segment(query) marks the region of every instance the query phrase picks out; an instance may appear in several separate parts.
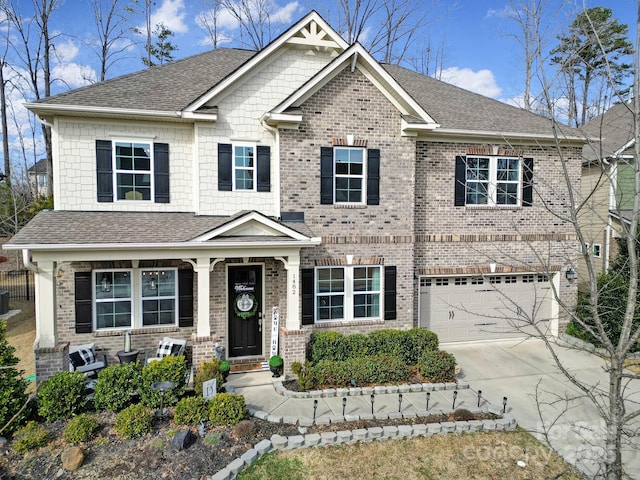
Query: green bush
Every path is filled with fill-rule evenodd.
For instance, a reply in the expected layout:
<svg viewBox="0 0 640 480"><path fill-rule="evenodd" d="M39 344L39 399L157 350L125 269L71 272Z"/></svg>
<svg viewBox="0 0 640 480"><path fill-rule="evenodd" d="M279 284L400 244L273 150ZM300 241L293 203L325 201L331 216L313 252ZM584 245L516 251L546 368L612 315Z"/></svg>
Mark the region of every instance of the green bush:
<svg viewBox="0 0 640 480"><path fill-rule="evenodd" d="M384 329L371 332L369 335L353 334L347 336L331 331L315 332L311 334L308 346L308 359L314 363L326 360L341 361L353 358L376 355L389 355L399 357L408 365L416 365L424 352L428 350L438 350L438 336L433 332L423 329L415 328L410 330Z"/></svg>
<svg viewBox="0 0 640 480"><path fill-rule="evenodd" d="M201 420L205 420L208 415L208 410L207 401L201 396L196 396L192 397L187 397L180 399L176 405L174 415L174 422L180 425L198 425Z"/></svg>
<svg viewBox="0 0 640 480"><path fill-rule="evenodd" d="M357 385L382 384L389 383L406 382L409 377L409 368L401 358L389 355L377 355L350 359L343 361L333 361L327 360L319 362L311 367L311 375L313 383L313 388L336 387L344 387L350 385L353 379Z"/></svg>
<svg viewBox="0 0 640 480"><path fill-rule="evenodd" d="M218 393L209 403L209 420L212 425L229 425L234 426L247 415L247 409L244 397L241 395L229 393Z"/></svg>
<svg viewBox="0 0 640 480"><path fill-rule="evenodd" d="M26 383L22 376L24 372L15 368L2 368L0 371L0 434L11 433L21 426L28 416L28 411L26 408L10 425L6 425L20 410L27 400L26 389ZM6 321L0 321L0 366L7 367L19 364L19 361L15 354L15 348L9 344L6 338Z"/></svg>
<svg viewBox="0 0 640 480"><path fill-rule="evenodd" d="M321 331L319 332L314 332L310 335L310 339L308 345L308 358L313 364L323 360L346 360L348 357L348 344L345 336L337 332L331 331Z"/></svg>
<svg viewBox="0 0 640 480"><path fill-rule="evenodd" d="M418 365L420 374L426 381L434 383L442 383L452 381L454 378L456 361L454 356L446 351L439 350L437 351L428 351L422 356Z"/></svg>
<svg viewBox="0 0 640 480"><path fill-rule="evenodd" d="M99 428L99 423L96 417L85 413L86 414L81 414L71 419L67 424L63 436L66 441L70 443L79 443L86 442L92 439Z"/></svg>
<svg viewBox="0 0 640 480"><path fill-rule="evenodd" d="M281 367L285 364L281 356L277 355L274 355L270 357L269 362L269 366L274 368Z"/></svg>
<svg viewBox="0 0 640 480"><path fill-rule="evenodd" d="M95 408L99 410L106 410L117 412L130 405L141 383L141 367L136 363L124 363L126 364L108 366L108 367L99 372L93 399Z"/></svg>
<svg viewBox="0 0 640 480"><path fill-rule="evenodd" d="M83 373L77 372L58 372L46 380L40 385L37 396L38 414L48 421L54 421L60 419L67 419L84 411L87 405L86 394L86 378Z"/></svg>
<svg viewBox="0 0 640 480"><path fill-rule="evenodd" d="M143 404L134 404L121 411L117 416L115 427L116 432L124 438L130 439L139 437L151 431L152 429L152 414Z"/></svg>
<svg viewBox="0 0 640 480"><path fill-rule="evenodd" d="M43 447L47 444L49 437L49 432L44 426L34 421L29 421L25 426L15 432L13 440L13 448L16 452L23 454L31 450Z"/></svg>
<svg viewBox="0 0 640 480"><path fill-rule="evenodd" d="M187 371L186 360L184 356L174 356L170 355L159 360L151 362L142 369L141 380L141 384L139 390L141 400L144 405L150 408L159 408L162 397L161 393L152 389L153 383L158 382L170 381L174 383L174 388L164 392L164 405L172 405L176 403L179 397L184 394L185 382Z"/></svg>
<svg viewBox="0 0 640 480"><path fill-rule="evenodd" d="M301 362L293 362L291 366L293 372L298 378L298 385L300 390L303 391L311 390L314 386L313 373L311 367L312 366L311 362L306 361L303 365Z"/></svg>
<svg viewBox="0 0 640 480"><path fill-rule="evenodd" d="M218 359L214 358L210 360L201 362L195 375L194 382L194 386L196 394L202 396L203 392L203 383L216 378L216 388L219 393L222 390L224 381L221 367L221 363Z"/></svg>

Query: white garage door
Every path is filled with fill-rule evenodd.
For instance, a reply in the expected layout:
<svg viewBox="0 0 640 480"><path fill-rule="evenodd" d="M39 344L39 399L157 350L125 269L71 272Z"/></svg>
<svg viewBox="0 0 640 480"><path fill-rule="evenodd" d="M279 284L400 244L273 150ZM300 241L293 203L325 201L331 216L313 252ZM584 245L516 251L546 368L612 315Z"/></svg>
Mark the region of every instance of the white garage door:
<svg viewBox="0 0 640 480"><path fill-rule="evenodd" d="M494 275L482 277L446 277L428 278L424 277L420 279L420 295L419 326L436 332L441 343L481 340L503 339L525 337L527 333L519 332L515 326L525 327L524 319L535 319L543 329L550 325L553 295L547 276L540 274L520 274L518 275Z"/></svg>

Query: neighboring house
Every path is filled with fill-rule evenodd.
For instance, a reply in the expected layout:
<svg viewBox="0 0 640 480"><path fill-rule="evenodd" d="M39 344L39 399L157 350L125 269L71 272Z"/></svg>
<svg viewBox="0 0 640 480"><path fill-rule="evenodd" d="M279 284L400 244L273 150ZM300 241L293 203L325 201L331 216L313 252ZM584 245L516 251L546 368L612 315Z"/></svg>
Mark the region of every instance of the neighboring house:
<svg viewBox="0 0 640 480"><path fill-rule="evenodd" d="M27 170L29 186L32 196L37 197L47 194L48 188L47 158L43 158L38 161L31 167Z"/></svg>
<svg viewBox="0 0 640 480"><path fill-rule="evenodd" d="M583 127L584 134L592 140L583 148L582 187L582 197L584 205L579 216L579 221L584 238L584 249L591 257L595 275L607 270L610 263L617 253L617 237L633 208L635 176L634 165L634 129L633 114L629 104L619 103L610 108L607 112L593 119ZM579 264L579 289L587 289L588 279L586 260L581 256Z"/></svg>
<svg viewBox="0 0 640 480"><path fill-rule="evenodd" d="M28 108L53 126L55 211L42 212L9 242L37 271L37 315L36 366L39 380L66 365L68 345L94 342L113 354L122 348L124 332L130 330L134 347L154 350L162 336L186 338L193 364L211 356L218 341L233 362L263 362L276 347L287 364L304 358L309 333L329 329L345 333L420 326L436 331L442 342L485 340L522 336L511 328L510 320L534 313L545 331L556 335L564 320L551 292L552 284L564 303L574 305L577 289L565 276L579 248L573 230L544 205L568 205L558 151L547 119L396 66L378 64L360 44L349 45L313 11L259 52L223 48L31 103ZM567 128L559 142L572 184L579 184L582 142L576 132Z"/></svg>

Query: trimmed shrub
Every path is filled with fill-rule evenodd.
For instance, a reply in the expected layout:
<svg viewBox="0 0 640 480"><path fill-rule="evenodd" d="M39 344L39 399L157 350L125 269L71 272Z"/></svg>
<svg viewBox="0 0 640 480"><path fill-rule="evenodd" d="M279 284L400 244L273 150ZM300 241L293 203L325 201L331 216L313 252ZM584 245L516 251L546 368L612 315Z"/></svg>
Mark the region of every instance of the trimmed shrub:
<svg viewBox="0 0 640 480"><path fill-rule="evenodd" d="M203 392L203 383L216 378L216 388L219 393L222 390L224 381L223 374L221 370L221 363L218 359L214 358L210 360L201 362L195 375L194 384L195 391L197 395L202 396Z"/></svg>
<svg viewBox="0 0 640 480"><path fill-rule="evenodd" d="M193 397L187 397L180 399L176 405L174 415L174 422L180 425L198 425L201 420L206 420L208 415L207 401L201 396L195 396Z"/></svg>
<svg viewBox="0 0 640 480"><path fill-rule="evenodd" d="M281 356L277 355L274 355L270 357L269 362L268 362L270 367L275 368L281 367L285 364Z"/></svg>
<svg viewBox="0 0 640 480"><path fill-rule="evenodd" d="M121 411L117 416L115 427L116 432L121 436L128 439L137 438L151 431L152 429L152 414L143 404L134 404Z"/></svg>
<svg viewBox="0 0 640 480"><path fill-rule="evenodd" d="M246 417L247 413L247 409L244 397L242 395L229 393L218 393L209 403L209 420L212 425L228 425L233 426Z"/></svg>
<svg viewBox="0 0 640 480"><path fill-rule="evenodd" d="M439 340L437 334L429 330L418 328L413 328L403 333L402 351L402 355L407 365L417 365L422 355L428 351L437 351L439 346Z"/></svg>
<svg viewBox="0 0 640 480"><path fill-rule="evenodd" d="M23 454L31 450L43 447L47 444L49 437L49 432L44 426L34 421L29 421L25 426L18 430L14 435L12 446L17 453Z"/></svg>
<svg viewBox="0 0 640 480"><path fill-rule="evenodd" d="M26 387L27 385L22 376L24 372L15 368L2 368L0 371L0 434L4 434L13 432L21 426L28 416L28 411L26 408L10 425L6 425L20 410L27 400ZM6 338L6 321L0 321L0 366L7 367L18 364L19 360L14 354L16 349L9 344Z"/></svg>
<svg viewBox="0 0 640 480"><path fill-rule="evenodd" d="M428 351L422 356L418 365L420 374L426 381L434 383L442 383L454 380L456 360L454 356L446 351L439 350L437 351Z"/></svg>
<svg viewBox="0 0 640 480"><path fill-rule="evenodd" d="M70 443L79 443L86 442L92 439L99 428L100 424L95 416L87 414L82 414L73 418L68 422L64 432L63 438Z"/></svg>
<svg viewBox="0 0 640 480"><path fill-rule="evenodd" d="M40 385L37 396L38 414L46 420L51 421L70 418L84 411L87 405L86 394L86 378L83 373L77 372L58 372L46 380Z"/></svg>
<svg viewBox="0 0 640 480"><path fill-rule="evenodd" d="M125 408L131 404L134 396L137 392L141 382L141 367L136 363L125 363L125 364L109 366L99 372L93 400L95 408L99 410L106 410L117 412Z"/></svg>
<svg viewBox="0 0 640 480"><path fill-rule="evenodd" d="M346 360L348 357L348 344L345 336L337 332L331 331L323 331L319 332L314 332L310 335L310 339L308 345L308 360L314 363L324 360Z"/></svg>
<svg viewBox="0 0 640 480"><path fill-rule="evenodd" d="M351 334L346 337L346 341L348 348L348 358L361 357L371 355L373 354L370 343L371 343L367 335L357 333L355 334Z"/></svg>
<svg viewBox="0 0 640 480"><path fill-rule="evenodd" d="M371 355L379 355L383 354L395 356L403 358L403 354L402 349L404 332L393 329L384 329L371 332L368 336L370 344Z"/></svg>
<svg viewBox="0 0 640 480"><path fill-rule="evenodd" d="M144 405L150 408L159 408L162 397L161 393L152 389L153 383L158 382L169 381L174 383L174 388L164 392L164 405L172 405L176 403L179 397L184 394L185 386L185 382L187 371L186 360L184 356L174 356L170 355L159 360L151 362L142 369L141 380L141 384L139 390L141 400Z"/></svg>
<svg viewBox="0 0 640 480"><path fill-rule="evenodd" d="M291 366L292 371L298 378L298 385L300 390L305 391L312 389L314 385L312 366L311 362L306 361L303 365L301 362L293 362Z"/></svg>
<svg viewBox="0 0 640 480"><path fill-rule="evenodd" d="M311 367L311 374L313 381L313 388L326 387L342 387L350 385L352 379L359 385L394 383L407 381L409 374L409 368L401 358L389 355L379 355L350 359L343 361L321 361Z"/></svg>

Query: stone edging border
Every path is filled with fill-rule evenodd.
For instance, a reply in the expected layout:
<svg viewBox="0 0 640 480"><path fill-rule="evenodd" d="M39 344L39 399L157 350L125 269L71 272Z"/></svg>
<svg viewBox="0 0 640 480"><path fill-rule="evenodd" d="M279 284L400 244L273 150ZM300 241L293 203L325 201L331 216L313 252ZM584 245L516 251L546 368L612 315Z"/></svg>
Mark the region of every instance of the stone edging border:
<svg viewBox="0 0 640 480"><path fill-rule="evenodd" d="M609 355L606 349L602 348L598 348L594 345L572 336L565 333L559 334L558 340L563 342L572 347L576 347L584 350L591 353L595 353L604 357L608 357ZM626 358L631 359L640 359L640 352L633 353L629 353Z"/></svg>
<svg viewBox="0 0 640 480"><path fill-rule="evenodd" d="M480 431L515 430L517 422L514 416L492 406L487 409L469 409L473 413L491 412L503 417L493 420L477 420L363 428L352 430L341 430L337 432L324 432L320 434L307 433L286 437L277 434L260 442L212 476L207 477L207 480L234 480L238 474L265 454L277 450L289 450L299 448L319 447L360 442L380 441L431 436L435 434L464 433L472 433ZM318 390L310 392L295 392L285 389L282 382L278 381L273 383L275 390L281 395L294 398L314 398L381 394L468 389L470 384L463 381L433 384L394 385L390 386ZM387 414L375 415L370 414L338 416L316 420L315 424L324 424L348 422L363 420L392 420L406 418L412 418L418 415L405 417L400 411ZM311 418L285 417L275 416L263 411L249 410L251 416L274 423L297 424L301 432L312 426L315 421ZM443 410L438 413L452 413L453 410ZM294 394L308 394L304 396L294 396ZM228 391L233 392L234 388L230 387Z"/></svg>

